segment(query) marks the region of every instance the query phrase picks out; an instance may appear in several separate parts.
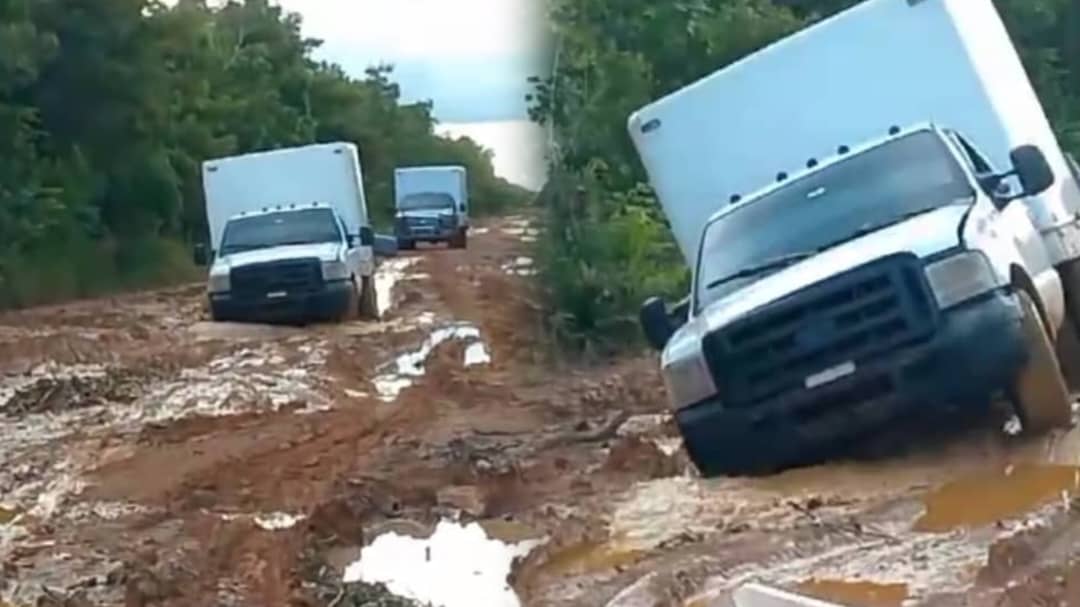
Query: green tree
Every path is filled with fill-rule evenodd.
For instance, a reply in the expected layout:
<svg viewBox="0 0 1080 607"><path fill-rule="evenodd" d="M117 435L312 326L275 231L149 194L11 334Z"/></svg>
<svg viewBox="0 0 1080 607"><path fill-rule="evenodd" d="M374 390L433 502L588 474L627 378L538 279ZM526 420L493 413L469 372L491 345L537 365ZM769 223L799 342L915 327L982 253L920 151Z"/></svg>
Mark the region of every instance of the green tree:
<svg viewBox="0 0 1080 607"><path fill-rule="evenodd" d="M185 244L205 236L206 226L199 167L204 160L238 153L333 140L355 141L361 150L372 215L385 222L392 216L392 175L395 165L426 162L456 162L468 166L476 213L489 212L527 199L528 193L494 176L490 154L469 140L451 141L435 136L431 103L403 104L390 66L375 66L360 79L351 78L337 66L313 60L312 53L321 42L301 36L301 19L266 0L230 1L215 9L204 0L180 0L168 6L155 0L0 0L0 148L5 160L0 170L0 307L21 305L198 277L188 261Z"/></svg>

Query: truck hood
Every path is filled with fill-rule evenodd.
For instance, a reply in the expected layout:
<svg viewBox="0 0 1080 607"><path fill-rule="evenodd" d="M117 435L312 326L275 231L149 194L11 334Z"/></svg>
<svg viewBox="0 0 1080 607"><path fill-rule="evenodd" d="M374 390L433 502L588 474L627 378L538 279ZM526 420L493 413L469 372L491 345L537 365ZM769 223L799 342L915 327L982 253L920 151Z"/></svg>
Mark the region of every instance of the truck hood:
<svg viewBox="0 0 1080 607"><path fill-rule="evenodd" d="M824 280L882 257L907 251L922 258L961 245L959 228L970 208L969 204L947 206L853 240L768 276L714 303L683 328L689 333L699 335L727 325L753 311Z"/></svg>
<svg viewBox="0 0 1080 607"><path fill-rule="evenodd" d="M293 245L274 247L243 252L221 257L215 265L220 264L230 268L247 265L287 259L309 258L316 257L323 261L329 261L341 259L343 245L339 243L319 243L317 244Z"/></svg>

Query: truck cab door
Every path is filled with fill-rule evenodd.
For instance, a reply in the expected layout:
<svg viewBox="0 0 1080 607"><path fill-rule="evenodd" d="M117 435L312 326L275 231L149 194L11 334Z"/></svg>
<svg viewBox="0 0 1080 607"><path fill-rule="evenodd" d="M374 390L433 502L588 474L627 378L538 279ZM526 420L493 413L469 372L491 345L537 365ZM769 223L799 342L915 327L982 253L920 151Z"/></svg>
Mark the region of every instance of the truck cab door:
<svg viewBox="0 0 1080 607"><path fill-rule="evenodd" d="M1062 298L1060 281L1041 236L1036 227L1024 199L1015 200L1000 209L994 198L1009 195L1021 185L1005 180L992 187L990 178L1003 172L1000 167L993 167L978 150L958 133L949 132L950 141L979 184L979 198L967 221L963 235L969 246L983 250L1001 273L1009 277L1012 265L1019 265L1027 272L1052 318L1058 323L1057 302Z"/></svg>
<svg viewBox="0 0 1080 607"><path fill-rule="evenodd" d="M373 276L375 264L374 243L374 232L370 226L361 226L359 234L348 234L344 225L341 224L342 232L347 234L346 262L353 275L362 277Z"/></svg>

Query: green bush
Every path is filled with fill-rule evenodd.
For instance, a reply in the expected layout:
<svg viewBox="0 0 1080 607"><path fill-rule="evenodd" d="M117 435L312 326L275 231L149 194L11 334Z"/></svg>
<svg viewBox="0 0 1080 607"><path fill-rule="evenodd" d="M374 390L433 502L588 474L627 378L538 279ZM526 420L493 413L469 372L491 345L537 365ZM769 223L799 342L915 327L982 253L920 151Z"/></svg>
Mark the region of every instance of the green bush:
<svg viewBox="0 0 1080 607"><path fill-rule="evenodd" d="M392 178L396 165L451 162L468 167L475 214L480 215L526 201L528 193L495 176L489 152L469 139L448 140L435 135L431 103L403 104L389 66L372 67L361 79L349 77L338 66L316 62L311 55L320 42L302 37L300 19L267 0L217 2L133 0L0 0L0 158L0 307L21 306L141 286L175 282L193 277L183 243L207 238L200 174L203 159L317 142L352 141L360 146L371 215L385 227L393 215Z"/></svg>

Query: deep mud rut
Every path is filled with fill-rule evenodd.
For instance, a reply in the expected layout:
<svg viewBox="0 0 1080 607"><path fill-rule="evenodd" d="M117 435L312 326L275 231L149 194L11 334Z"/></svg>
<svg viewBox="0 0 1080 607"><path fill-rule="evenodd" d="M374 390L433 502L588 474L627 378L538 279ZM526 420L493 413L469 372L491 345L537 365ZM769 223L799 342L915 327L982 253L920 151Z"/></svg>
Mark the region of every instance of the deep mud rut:
<svg viewBox="0 0 1080 607"><path fill-rule="evenodd" d="M553 364L542 350L537 306L530 292L527 221L508 217L476 230L466 251L426 249L383 265L381 283L393 300L382 322L290 328L207 323L201 285L0 315L0 606L413 605L390 591L443 605L722 606L741 582L762 581L855 606L930 605L982 606L1080 605L1080 500L1080 431L1031 440L1010 435L1005 418L905 430L869 460L838 462L764 478L703 480L694 475L682 453L651 357L630 358L585 368Z"/></svg>

